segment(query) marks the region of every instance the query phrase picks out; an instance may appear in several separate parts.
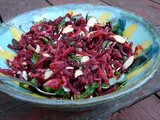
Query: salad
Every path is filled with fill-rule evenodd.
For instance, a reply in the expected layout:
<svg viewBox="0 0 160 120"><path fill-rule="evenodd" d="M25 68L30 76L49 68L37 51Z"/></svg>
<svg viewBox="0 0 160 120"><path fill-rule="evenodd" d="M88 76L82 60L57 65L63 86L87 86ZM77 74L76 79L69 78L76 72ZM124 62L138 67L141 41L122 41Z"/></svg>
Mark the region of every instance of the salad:
<svg viewBox="0 0 160 120"><path fill-rule="evenodd" d="M14 50L17 54L13 59L6 61L10 69L0 69L0 73L11 76L19 78L23 80L29 81L43 91L52 92L62 99L79 99L90 98L111 93L117 90L122 83L126 82L126 74L133 63L137 57L137 51L142 48L140 45L136 46L131 42L130 43L124 35L123 37L123 33L125 26L125 20L119 19L117 23L122 25L120 26L114 26L111 22L107 22L105 25L98 23L96 18L87 14L85 18L80 14L74 15L71 12L62 17L59 17L53 21L49 20L40 21L40 22L33 25L28 32L21 36L21 41L12 40L12 46L10 43L8 46L9 48Z"/></svg>

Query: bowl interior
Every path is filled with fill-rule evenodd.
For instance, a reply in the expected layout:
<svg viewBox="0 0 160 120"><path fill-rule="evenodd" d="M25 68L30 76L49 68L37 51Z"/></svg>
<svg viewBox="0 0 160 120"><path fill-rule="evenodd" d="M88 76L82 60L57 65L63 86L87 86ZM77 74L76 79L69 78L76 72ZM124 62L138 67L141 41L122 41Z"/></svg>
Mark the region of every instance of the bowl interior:
<svg viewBox="0 0 160 120"><path fill-rule="evenodd" d="M19 39L21 34L27 32L33 24L33 22L37 22L41 20L46 19L53 20L60 16L64 16L67 12L71 12L79 14L80 13L85 17L88 12L90 16L95 16L100 23L104 23L108 21L112 21L115 19L124 18L126 21L125 31L123 33L128 39L130 41L137 45L140 44L144 50L139 52L142 56L145 56L140 64L138 64L131 69L127 75L128 80L127 84L117 91L113 93L91 99L79 100L58 100L54 98L48 98L37 94L31 91L21 87L16 83L8 82L4 83L0 83L0 90L8 94L13 97L39 105L49 107L60 108L73 108L73 107L69 105L74 105L74 108L80 107L84 107L102 104L103 103L108 102L117 98L127 95L135 90L140 87L150 79L158 68L157 66L160 58L160 40L158 35L153 26L147 21L141 17L130 12L128 12L118 8L107 6L98 6L86 4L69 4L69 5L50 7L32 11L18 16L0 25L0 68L9 68L4 60L13 58L16 53L15 53L6 46L11 42L13 38Z"/></svg>

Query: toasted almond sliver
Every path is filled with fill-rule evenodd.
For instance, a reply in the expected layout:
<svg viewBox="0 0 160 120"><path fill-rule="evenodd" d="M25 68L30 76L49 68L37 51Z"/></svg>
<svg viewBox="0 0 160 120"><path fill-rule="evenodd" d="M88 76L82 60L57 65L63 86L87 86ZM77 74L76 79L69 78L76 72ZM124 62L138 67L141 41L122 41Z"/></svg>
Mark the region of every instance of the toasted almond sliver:
<svg viewBox="0 0 160 120"><path fill-rule="evenodd" d="M25 71L22 72L22 76L25 80L29 79L27 77L27 72Z"/></svg>
<svg viewBox="0 0 160 120"><path fill-rule="evenodd" d="M74 69L74 67L69 66L64 69Z"/></svg>
<svg viewBox="0 0 160 120"><path fill-rule="evenodd" d="M89 19L87 23L88 28L89 27L93 27L97 22L96 18L94 17L93 17Z"/></svg>
<svg viewBox="0 0 160 120"><path fill-rule="evenodd" d="M43 56L47 57L51 57L49 54L45 53L43 53Z"/></svg>
<svg viewBox="0 0 160 120"><path fill-rule="evenodd" d="M81 63L86 62L90 59L88 56L83 56L81 59Z"/></svg>
<svg viewBox="0 0 160 120"><path fill-rule="evenodd" d="M85 34L82 30L79 34L79 35L84 36L85 36Z"/></svg>
<svg viewBox="0 0 160 120"><path fill-rule="evenodd" d="M49 78L53 73L53 71L49 69L47 69L44 74L44 78L45 80Z"/></svg>
<svg viewBox="0 0 160 120"><path fill-rule="evenodd" d="M132 64L134 60L134 56L130 56L125 62L123 65L123 68L126 69Z"/></svg>
<svg viewBox="0 0 160 120"><path fill-rule="evenodd" d="M38 43L35 50L36 53L39 53L40 51L40 47Z"/></svg>
<svg viewBox="0 0 160 120"><path fill-rule="evenodd" d="M122 44L126 42L125 38L119 35L114 35L112 36L117 42Z"/></svg>
<svg viewBox="0 0 160 120"><path fill-rule="evenodd" d="M62 31L63 34L65 34L73 31L74 29L72 25L69 25L65 27Z"/></svg>
<svg viewBox="0 0 160 120"><path fill-rule="evenodd" d="M81 75L83 75L83 74L82 70L78 69L80 70L76 70L75 73L74 77L76 78Z"/></svg>

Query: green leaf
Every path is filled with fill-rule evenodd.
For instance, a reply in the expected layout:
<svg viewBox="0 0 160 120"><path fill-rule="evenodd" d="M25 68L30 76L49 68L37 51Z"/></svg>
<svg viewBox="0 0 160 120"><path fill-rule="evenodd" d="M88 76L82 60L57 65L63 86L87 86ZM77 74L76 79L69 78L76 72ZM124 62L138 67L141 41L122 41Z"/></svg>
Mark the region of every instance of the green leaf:
<svg viewBox="0 0 160 120"><path fill-rule="evenodd" d="M109 41L104 41L102 44L102 48L105 48L107 46L108 42Z"/></svg>
<svg viewBox="0 0 160 120"><path fill-rule="evenodd" d="M64 95L65 92L62 88L58 90L55 90L56 95L60 95L60 96Z"/></svg>
<svg viewBox="0 0 160 120"><path fill-rule="evenodd" d="M114 74L116 77L120 77L121 75L121 73L117 71L116 70Z"/></svg>
<svg viewBox="0 0 160 120"><path fill-rule="evenodd" d="M43 26L38 26L38 30L41 31L42 27Z"/></svg>
<svg viewBox="0 0 160 120"><path fill-rule="evenodd" d="M84 92L80 95L79 99L83 99L87 97L93 93L94 93L94 91L101 85L97 83L94 83L88 87L85 92Z"/></svg>
<svg viewBox="0 0 160 120"><path fill-rule="evenodd" d="M64 18L58 26L58 29L60 29L64 27L66 22Z"/></svg>
<svg viewBox="0 0 160 120"><path fill-rule="evenodd" d="M19 86L22 87L26 84L24 83L19 83Z"/></svg>
<svg viewBox="0 0 160 120"><path fill-rule="evenodd" d="M71 57L71 60L72 58L75 62L76 60L79 64L81 61L81 57L79 56L75 56L75 54L73 52L68 55Z"/></svg>
<svg viewBox="0 0 160 120"><path fill-rule="evenodd" d="M34 77L31 81L32 84L36 86L38 86L37 81L36 77L35 79Z"/></svg>
<svg viewBox="0 0 160 120"><path fill-rule="evenodd" d="M42 38L46 45L47 44L49 43L49 40L46 38L44 37Z"/></svg>
<svg viewBox="0 0 160 120"><path fill-rule="evenodd" d="M64 99L70 99L71 96L70 93L64 93L63 96Z"/></svg>
<svg viewBox="0 0 160 120"><path fill-rule="evenodd" d="M36 53L34 53L31 59L31 60L35 65L38 60L39 58L39 55Z"/></svg>
<svg viewBox="0 0 160 120"><path fill-rule="evenodd" d="M81 61L81 57L77 56L72 56L72 59L78 62L79 64Z"/></svg>
<svg viewBox="0 0 160 120"><path fill-rule="evenodd" d="M69 41L69 45L72 45L76 42L74 41L70 42Z"/></svg>
<svg viewBox="0 0 160 120"><path fill-rule="evenodd" d="M46 91L52 93L50 92L54 92L55 91L51 88L47 86L45 86L45 89Z"/></svg>
<svg viewBox="0 0 160 120"><path fill-rule="evenodd" d="M54 45L54 41L53 40L50 36L45 36L47 37L38 37L42 39L43 39L43 40L45 44L49 44Z"/></svg>

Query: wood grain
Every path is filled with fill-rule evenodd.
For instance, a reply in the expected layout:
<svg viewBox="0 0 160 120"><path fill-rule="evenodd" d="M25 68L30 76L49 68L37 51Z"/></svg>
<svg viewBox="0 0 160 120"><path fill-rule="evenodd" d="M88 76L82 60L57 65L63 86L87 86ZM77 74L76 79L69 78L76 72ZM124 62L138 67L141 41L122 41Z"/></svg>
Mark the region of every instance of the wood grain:
<svg viewBox="0 0 160 120"><path fill-rule="evenodd" d="M122 1L116 0L101 0L104 2L111 5L123 8L123 9L131 11L136 13L142 16L152 23L152 24L156 25L160 25L160 5L156 3L149 0L120 0Z"/></svg>
<svg viewBox="0 0 160 120"><path fill-rule="evenodd" d="M124 111L127 115L128 113L128 115L131 119L138 120L155 120L150 116L148 116L146 112L137 104L134 105L129 108L131 109L125 109Z"/></svg>
<svg viewBox="0 0 160 120"><path fill-rule="evenodd" d="M158 94L157 95L160 97L160 91L156 93Z"/></svg>
<svg viewBox="0 0 160 120"><path fill-rule="evenodd" d="M15 16L28 11L31 10L32 10L43 7L49 6L49 4L43 0L1 0L0 3L0 14L3 20L4 21L5 21Z"/></svg>
<svg viewBox="0 0 160 120"><path fill-rule="evenodd" d="M154 95L151 97L149 97L145 99L142 101L138 102L138 105L141 106L144 111L146 111L146 113L156 120L160 120L160 109L159 111L160 107L160 100L156 97Z"/></svg>
<svg viewBox="0 0 160 120"><path fill-rule="evenodd" d="M160 5L160 0L149 0L152 2L156 3Z"/></svg>
<svg viewBox="0 0 160 120"><path fill-rule="evenodd" d="M66 4L77 3L86 3L100 5L107 5L105 3L99 0L47 0L54 5Z"/></svg>

